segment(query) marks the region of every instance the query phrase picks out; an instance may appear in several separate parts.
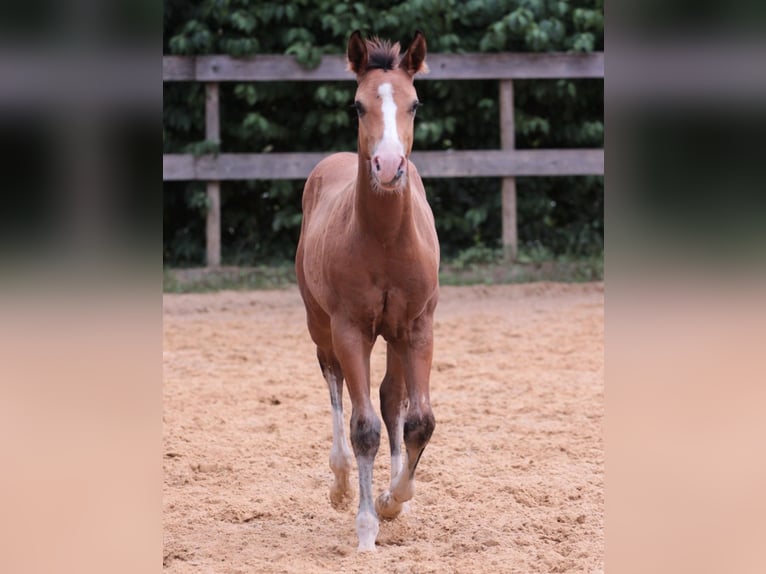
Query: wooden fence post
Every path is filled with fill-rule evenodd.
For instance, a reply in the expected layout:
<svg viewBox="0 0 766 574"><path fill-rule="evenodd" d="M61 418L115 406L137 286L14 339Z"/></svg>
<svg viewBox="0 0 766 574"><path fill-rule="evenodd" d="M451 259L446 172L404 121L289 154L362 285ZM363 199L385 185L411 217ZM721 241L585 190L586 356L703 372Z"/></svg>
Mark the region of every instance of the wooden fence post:
<svg viewBox="0 0 766 574"><path fill-rule="evenodd" d="M220 202L220 181L208 181L207 186L208 207L206 223L206 263L208 267L219 267L221 262L221 225ZM206 87L205 121L206 127L205 134L206 140L220 143L219 89L217 82L207 82Z"/></svg>
<svg viewBox="0 0 766 574"><path fill-rule="evenodd" d="M517 217L516 200L516 182L514 177L503 177L502 182L502 241L504 252L504 257L507 262L516 260L518 253ZM499 97L500 124L501 146L503 150L511 150L515 148L515 133L513 91L512 80L500 80Z"/></svg>

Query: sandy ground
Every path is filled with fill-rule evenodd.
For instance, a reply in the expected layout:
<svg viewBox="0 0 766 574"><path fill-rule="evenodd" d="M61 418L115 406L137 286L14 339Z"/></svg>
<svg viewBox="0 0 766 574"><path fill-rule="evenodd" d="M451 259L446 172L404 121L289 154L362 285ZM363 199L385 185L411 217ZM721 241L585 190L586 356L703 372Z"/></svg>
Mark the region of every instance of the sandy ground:
<svg viewBox="0 0 766 574"><path fill-rule="evenodd" d="M164 566L167 573L340 572L424 573L429 572L602 572L604 551L603 356L603 284L539 284L443 288L435 325L435 352L431 386L437 428L418 468L416 495L408 513L381 525L377 553L356 553L355 506L340 513L329 504L331 424L329 397L305 324L304 311L296 290L164 296ZM390 471L385 427L373 477L376 494L386 486ZM373 397L384 371L384 343L379 341L373 356ZM345 394L346 423L351 407Z"/></svg>

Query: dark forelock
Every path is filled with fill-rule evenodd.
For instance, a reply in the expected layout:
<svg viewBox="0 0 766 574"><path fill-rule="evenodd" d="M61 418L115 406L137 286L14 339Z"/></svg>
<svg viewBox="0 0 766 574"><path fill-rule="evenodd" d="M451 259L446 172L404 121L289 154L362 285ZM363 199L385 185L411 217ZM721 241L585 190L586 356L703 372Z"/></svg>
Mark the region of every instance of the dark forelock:
<svg viewBox="0 0 766 574"><path fill-rule="evenodd" d="M385 71L394 69L399 65L400 57L400 46L398 42L393 44L387 40L381 40L376 37L366 40L368 55L368 59L365 71L376 69L380 69Z"/></svg>

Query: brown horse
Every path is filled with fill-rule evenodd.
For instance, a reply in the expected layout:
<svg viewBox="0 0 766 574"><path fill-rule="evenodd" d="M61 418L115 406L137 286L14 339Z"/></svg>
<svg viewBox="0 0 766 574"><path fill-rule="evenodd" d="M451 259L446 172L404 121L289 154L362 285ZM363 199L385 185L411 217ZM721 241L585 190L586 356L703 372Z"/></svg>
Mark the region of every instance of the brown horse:
<svg viewBox="0 0 766 574"><path fill-rule="evenodd" d="M336 153L319 162L306 181L303 196L303 220L296 258L296 271L307 314L308 329L316 347L320 366L329 388L333 417L333 440L329 462L336 478L329 494L334 507L343 507L353 495L349 482L351 455L343 429L342 396L345 377L352 405L350 436L359 472L359 504L356 523L360 551L374 549L379 526L378 517L395 518L414 493L414 471L435 427L428 390L433 348L432 323L438 296L439 245L432 214L419 173L408 159L412 148L414 121L418 101L413 82L415 74L425 71L426 40L418 31L405 55L400 55L400 45L374 39L365 41L357 30L350 37L347 54L349 65L358 82L354 105L358 113L358 153ZM370 399L370 354L379 334L387 341L387 369L380 388L381 413L387 429L391 453L391 486L373 502L372 487L373 462L379 447L381 426ZM402 460L401 442L407 447Z"/></svg>

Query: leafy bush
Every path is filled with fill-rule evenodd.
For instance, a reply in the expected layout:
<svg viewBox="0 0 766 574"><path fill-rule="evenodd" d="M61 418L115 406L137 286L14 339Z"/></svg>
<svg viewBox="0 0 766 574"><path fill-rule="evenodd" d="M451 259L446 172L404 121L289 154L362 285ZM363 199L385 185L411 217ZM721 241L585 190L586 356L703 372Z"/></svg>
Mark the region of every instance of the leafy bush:
<svg viewBox="0 0 766 574"><path fill-rule="evenodd" d="M334 0L300 0L290 3L237 0L165 1L164 50L166 54L224 53L239 56L260 53L294 54L305 66L316 66L324 54L342 53L353 30L401 41L404 48L417 27L424 29L430 52L580 51L603 50L603 4L601 0L411 0L394 4L379 1L339 3ZM221 152L320 151L355 150L357 121L351 107L355 85L351 82L221 83ZM542 245L553 254L595 255L603 250L603 179L599 177L521 178L517 179L519 235L522 247ZM222 244L224 263L245 264L293 257L300 225L300 197L303 181L224 182L222 183ZM550 148L601 147L603 143L603 80L514 81L517 148ZM423 106L417 117L414 149L499 149L497 81L421 81L416 83ZM446 258L474 246L497 248L500 243L500 180L490 178L425 180ZM204 205L199 182L164 184L165 264L173 266L204 263ZM202 153L210 150L210 142L204 142L204 88L201 84L166 83L164 93L164 147L166 153Z"/></svg>

